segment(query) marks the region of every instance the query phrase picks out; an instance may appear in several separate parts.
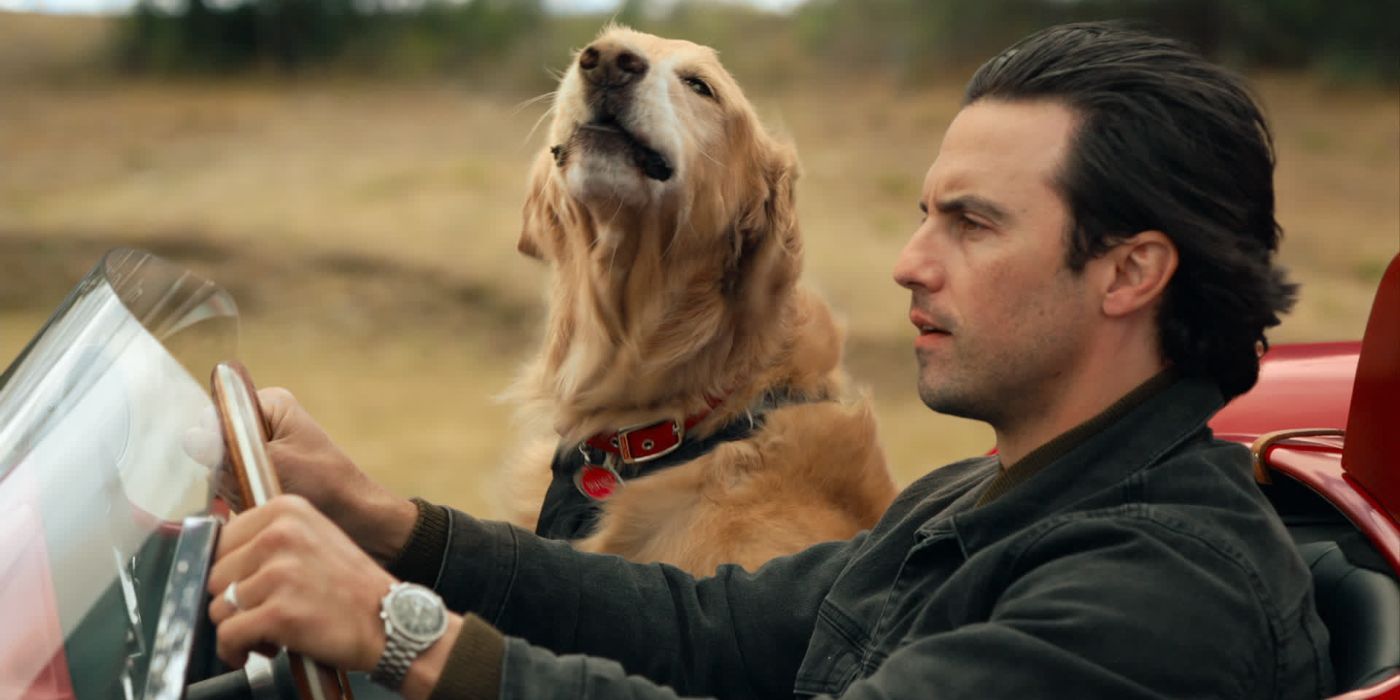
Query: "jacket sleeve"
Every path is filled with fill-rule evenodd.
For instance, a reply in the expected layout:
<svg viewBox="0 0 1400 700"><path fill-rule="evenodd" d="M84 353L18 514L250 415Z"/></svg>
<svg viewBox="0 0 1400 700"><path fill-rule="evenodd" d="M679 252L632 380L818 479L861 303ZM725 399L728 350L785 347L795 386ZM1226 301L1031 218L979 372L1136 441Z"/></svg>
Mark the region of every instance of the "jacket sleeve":
<svg viewBox="0 0 1400 700"><path fill-rule="evenodd" d="M620 700L674 700L681 697L675 690L640 676L628 674L618 662L594 656L576 655L560 656L516 638L508 638L499 700L575 700L579 698L616 698Z"/></svg>
<svg viewBox="0 0 1400 700"><path fill-rule="evenodd" d="M1277 621L1305 613L1295 605L1268 599L1256 575L1239 555L1148 518L1088 519L1065 522L1051 529L1012 563L1011 578L986 621L912 639L895 650L874 674L848 685L841 697L855 699L1016 697L1021 698L1099 697L1130 698L1234 697L1275 697L1279 692L1275 660L1282 636L1295 627ZM1327 687L1293 689L1298 696L1318 697Z"/></svg>
<svg viewBox="0 0 1400 700"><path fill-rule="evenodd" d="M752 573L735 566L723 566L715 576L698 581L679 569L661 564L635 564L614 556L580 553L563 542L547 540L503 523L480 521L458 511L448 511L448 541L435 588L454 611L476 613L503 633L530 642L512 641L506 650L503 677L504 696L540 697L542 678L559 678L561 697L612 697L613 690L651 686L628 673L670 686L680 693L737 697L789 696L815 623L818 606L861 539L820 544L792 556L780 558ZM513 695L513 689L530 688L524 695ZM639 690L635 697L653 697ZM584 691L594 687L602 696Z"/></svg>

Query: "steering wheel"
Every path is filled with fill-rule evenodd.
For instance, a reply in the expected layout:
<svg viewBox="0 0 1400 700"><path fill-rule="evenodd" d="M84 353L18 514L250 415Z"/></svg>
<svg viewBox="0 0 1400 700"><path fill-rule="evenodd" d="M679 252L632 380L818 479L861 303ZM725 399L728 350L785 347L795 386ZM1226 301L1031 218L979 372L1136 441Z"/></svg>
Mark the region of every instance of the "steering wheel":
<svg viewBox="0 0 1400 700"><path fill-rule="evenodd" d="M280 483L266 449L270 429L261 411L252 381L245 368L237 362L221 362L215 366L211 378L212 392L231 468L237 479L241 498L235 506L250 507L261 505L281 493ZM294 683L298 700L355 700L347 676L300 654L289 653L279 655L285 662ZM207 698L257 697L252 691L278 687L277 664L254 659L247 667L191 685L187 690L186 699Z"/></svg>

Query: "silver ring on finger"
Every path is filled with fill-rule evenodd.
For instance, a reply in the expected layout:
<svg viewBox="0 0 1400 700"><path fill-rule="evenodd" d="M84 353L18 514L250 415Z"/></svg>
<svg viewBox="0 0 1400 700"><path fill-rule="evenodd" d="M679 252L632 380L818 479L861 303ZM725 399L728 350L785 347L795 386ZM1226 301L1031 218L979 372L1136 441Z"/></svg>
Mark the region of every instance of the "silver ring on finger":
<svg viewBox="0 0 1400 700"><path fill-rule="evenodd" d="M237 580L229 584L224 590L222 594L222 599L232 607L235 611L241 611L242 608L238 599L236 590Z"/></svg>

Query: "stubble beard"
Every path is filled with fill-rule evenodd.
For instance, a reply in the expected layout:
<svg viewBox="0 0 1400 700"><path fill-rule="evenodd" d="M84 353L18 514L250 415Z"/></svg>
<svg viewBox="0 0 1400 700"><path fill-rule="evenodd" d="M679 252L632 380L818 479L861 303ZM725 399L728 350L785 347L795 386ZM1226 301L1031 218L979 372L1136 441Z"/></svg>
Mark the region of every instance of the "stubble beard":
<svg viewBox="0 0 1400 700"><path fill-rule="evenodd" d="M921 351L917 353L920 374L918 390L922 402L931 409L942 414L984 422L999 431L1010 430L1043 410L1047 402L1049 387L1046 382L1060 373L1056 370L1064 364L1058 360L1064 354L1063 349L1053 343L1059 339L1052 337L1052 344L1025 349L1024 353L1008 352L976 352L969 356L945 358L939 363Z"/></svg>
<svg viewBox="0 0 1400 700"><path fill-rule="evenodd" d="M986 369L961 366L957 363L948 363L942 368L930 368L933 360L920 350L917 354L919 370L918 392L923 403L932 410L942 414L984 422L996 425L1001 413L998 409L997 398L989 394L996 393L988 390L989 378L984 376ZM930 372L938 373L931 377Z"/></svg>
<svg viewBox="0 0 1400 700"><path fill-rule="evenodd" d="M946 354L917 348L916 352L919 368L919 396L926 406L937 412L987 423L999 432L1012 431L1049 409L1062 389L1061 378L1085 352L1089 316L1082 310L1053 301L1078 298L1080 274L1066 269L1057 270L1057 278L1044 288L1026 291L1026 304L1004 315L1002 326L1019 329L1005 337L987 337L970 333L955 333L952 344L944 348Z"/></svg>

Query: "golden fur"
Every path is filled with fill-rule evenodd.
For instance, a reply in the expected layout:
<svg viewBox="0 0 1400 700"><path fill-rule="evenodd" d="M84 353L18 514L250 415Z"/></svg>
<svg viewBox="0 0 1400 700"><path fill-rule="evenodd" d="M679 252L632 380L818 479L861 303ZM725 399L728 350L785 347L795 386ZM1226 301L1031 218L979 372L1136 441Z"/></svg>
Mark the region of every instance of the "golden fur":
<svg viewBox="0 0 1400 700"><path fill-rule="evenodd" d="M766 133L737 85L707 47L610 26L586 51L606 62L629 51L650 66L627 90L598 88L598 77L573 62L555 98L550 151L541 152L531 171L519 249L550 264L553 278L544 343L510 392L528 414L544 417L555 433L522 451L510 479L527 487L530 505L512 519L532 528L549 474L549 459L559 439L574 444L599 431L698 413L717 395L725 401L690 433L702 437L743 414L768 390L781 389L816 400L770 410L762 427L747 439L724 443L699 459L631 480L607 502L595 533L574 545L639 561L662 561L702 575L729 561L749 568L817 542L848 537L875 523L897 491L878 445L871 408L865 399L848 400L840 359L843 334L821 298L797 285L803 251L794 207L795 154ZM613 127L590 129L605 114L634 141L654 150L659 176L650 176Z"/></svg>

